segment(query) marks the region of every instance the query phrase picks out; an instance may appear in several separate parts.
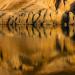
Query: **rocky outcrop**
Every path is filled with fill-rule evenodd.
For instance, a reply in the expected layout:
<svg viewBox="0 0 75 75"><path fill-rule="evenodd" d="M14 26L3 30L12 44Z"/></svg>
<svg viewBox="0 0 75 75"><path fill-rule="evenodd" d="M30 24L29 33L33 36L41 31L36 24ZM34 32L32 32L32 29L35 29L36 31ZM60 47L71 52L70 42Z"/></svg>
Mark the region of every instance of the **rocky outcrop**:
<svg viewBox="0 0 75 75"><path fill-rule="evenodd" d="M0 0L0 39L0 74L3 75L8 75L12 74L17 75L46 75L55 73L59 72L64 71L68 72L69 71L75 72L74 67L75 69L75 30L74 26L75 22L74 23L75 18L74 9L75 11L74 4L75 4L74 0L30 0L32 1L26 0L14 0L16 1L10 0L4 0L6 1Z"/></svg>

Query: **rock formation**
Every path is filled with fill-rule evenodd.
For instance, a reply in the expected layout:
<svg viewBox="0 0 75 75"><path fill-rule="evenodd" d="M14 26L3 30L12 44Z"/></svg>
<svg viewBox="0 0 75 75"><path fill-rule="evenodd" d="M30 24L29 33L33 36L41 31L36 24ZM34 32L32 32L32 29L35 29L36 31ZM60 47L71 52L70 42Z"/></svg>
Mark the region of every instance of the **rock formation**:
<svg viewBox="0 0 75 75"><path fill-rule="evenodd" d="M74 73L75 71L75 12L75 0L30 0L32 1L28 0L0 0L0 74L3 75L25 75L58 75L57 73L72 72ZM62 74L58 74L60 75Z"/></svg>

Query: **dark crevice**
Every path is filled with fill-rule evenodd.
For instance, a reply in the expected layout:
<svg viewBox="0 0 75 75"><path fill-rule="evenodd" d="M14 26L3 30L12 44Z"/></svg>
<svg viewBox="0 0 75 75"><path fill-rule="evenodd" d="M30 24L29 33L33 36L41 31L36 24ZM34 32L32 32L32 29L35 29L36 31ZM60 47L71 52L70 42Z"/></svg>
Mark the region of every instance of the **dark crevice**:
<svg viewBox="0 0 75 75"><path fill-rule="evenodd" d="M13 31L16 27L16 23L14 19L13 18L15 17L9 17L9 18L7 22L7 26L9 31Z"/></svg>
<svg viewBox="0 0 75 75"><path fill-rule="evenodd" d="M63 14L61 22L61 26L62 32L65 34L63 35L69 36L69 19L70 21L69 12L67 11Z"/></svg>
<svg viewBox="0 0 75 75"><path fill-rule="evenodd" d="M70 6L70 10L75 16L75 0Z"/></svg>
<svg viewBox="0 0 75 75"><path fill-rule="evenodd" d="M61 46L59 42L58 35L56 38L56 50L60 53L61 53L61 49L62 51Z"/></svg>
<svg viewBox="0 0 75 75"><path fill-rule="evenodd" d="M65 56L69 53L67 47L66 48L66 43L64 39L64 45L62 54Z"/></svg>
<svg viewBox="0 0 75 75"><path fill-rule="evenodd" d="M61 2L61 0L56 0L55 6L56 8L57 11Z"/></svg>
<svg viewBox="0 0 75 75"><path fill-rule="evenodd" d="M1 49L0 50L0 60L3 60L3 53Z"/></svg>
<svg viewBox="0 0 75 75"><path fill-rule="evenodd" d="M68 0L63 0L64 5L66 5L66 1Z"/></svg>
<svg viewBox="0 0 75 75"><path fill-rule="evenodd" d="M71 38L71 40L75 42L75 32Z"/></svg>

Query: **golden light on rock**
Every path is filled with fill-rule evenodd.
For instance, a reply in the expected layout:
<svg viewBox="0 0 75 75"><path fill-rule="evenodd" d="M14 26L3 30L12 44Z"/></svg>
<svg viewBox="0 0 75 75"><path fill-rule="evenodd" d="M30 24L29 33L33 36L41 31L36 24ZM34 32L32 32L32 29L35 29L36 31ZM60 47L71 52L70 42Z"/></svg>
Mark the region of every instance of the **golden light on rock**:
<svg viewBox="0 0 75 75"><path fill-rule="evenodd" d="M75 6L75 0L0 0L0 75L63 75L74 75L75 73Z"/></svg>

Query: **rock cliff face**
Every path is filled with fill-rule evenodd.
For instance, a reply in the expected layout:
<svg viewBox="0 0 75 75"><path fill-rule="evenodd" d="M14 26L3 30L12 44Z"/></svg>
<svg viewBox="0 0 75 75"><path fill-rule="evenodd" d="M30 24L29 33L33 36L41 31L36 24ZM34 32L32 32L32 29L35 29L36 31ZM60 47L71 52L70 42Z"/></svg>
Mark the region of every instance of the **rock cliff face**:
<svg viewBox="0 0 75 75"><path fill-rule="evenodd" d="M68 71L74 73L75 71L75 0L30 0L32 1L28 0L0 0L0 74L3 75L42 75L58 75L57 73L59 72L59 75L60 75L65 72L65 74L68 73L69 75Z"/></svg>

